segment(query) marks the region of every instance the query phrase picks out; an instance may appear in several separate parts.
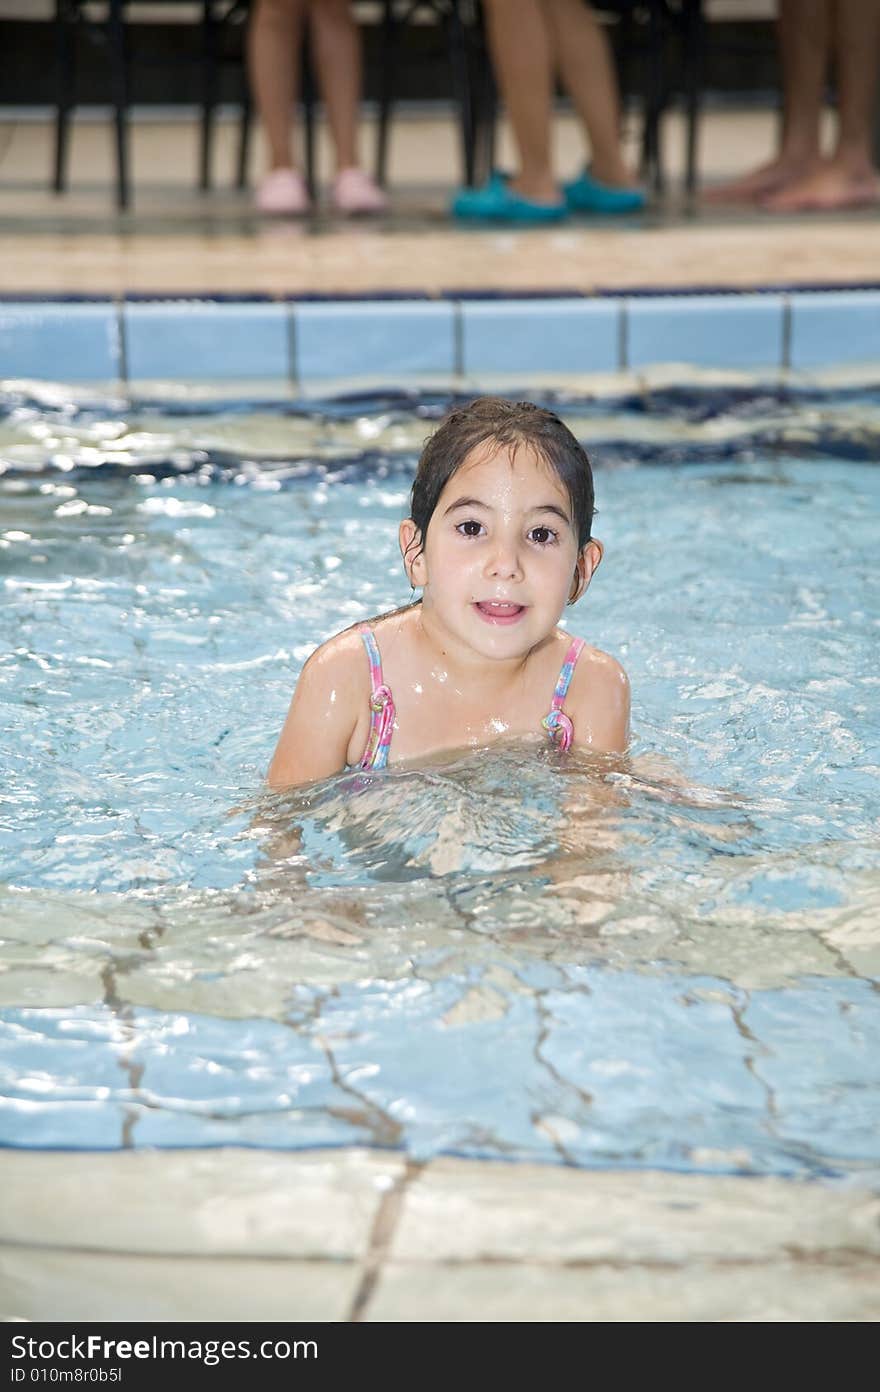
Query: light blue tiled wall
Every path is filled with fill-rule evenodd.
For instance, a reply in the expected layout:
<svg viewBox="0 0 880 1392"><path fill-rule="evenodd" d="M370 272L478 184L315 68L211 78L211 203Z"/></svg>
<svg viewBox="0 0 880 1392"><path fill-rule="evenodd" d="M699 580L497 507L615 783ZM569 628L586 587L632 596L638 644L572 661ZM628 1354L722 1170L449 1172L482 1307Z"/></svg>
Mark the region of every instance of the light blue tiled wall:
<svg viewBox="0 0 880 1392"><path fill-rule="evenodd" d="M738 295L656 296L630 299L627 303L627 366L634 368L668 362L692 364L701 367L750 370L765 368L777 369L783 364L785 302L783 294L742 294Z"/></svg>
<svg viewBox="0 0 880 1392"><path fill-rule="evenodd" d="M82 304L42 302L24 303L2 302L0 306L0 377L76 382L87 381L114 382L118 380L121 368L118 309L110 302Z"/></svg>
<svg viewBox="0 0 880 1392"><path fill-rule="evenodd" d="M455 307L451 302L373 301L307 303L295 305L295 375L302 386L334 378L366 378L389 381L418 376L448 377L456 370Z"/></svg>
<svg viewBox="0 0 880 1392"><path fill-rule="evenodd" d="M124 312L127 371L130 380L166 379L171 380L289 379L290 373L289 310L282 304L189 302L128 303Z"/></svg>
<svg viewBox="0 0 880 1392"><path fill-rule="evenodd" d="M620 363L622 301L612 299L556 298L558 299L464 301L461 307L462 335L462 369L467 375L520 373L524 374L605 372L618 370Z"/></svg>
<svg viewBox="0 0 880 1392"><path fill-rule="evenodd" d="M747 293L465 300L383 299L295 303L184 301L130 302L121 311L111 302L0 302L0 377L85 382L241 381L287 383L290 391L319 389L337 378L384 384L433 379L441 383L460 373L470 379L517 374L525 384L530 376L611 371L667 363L750 371L807 370L880 362L880 290Z"/></svg>
<svg viewBox="0 0 880 1392"><path fill-rule="evenodd" d="M812 369L859 363L877 363L880 358L880 291L860 291L854 292L799 293L791 296L791 324L790 365L796 369Z"/></svg>

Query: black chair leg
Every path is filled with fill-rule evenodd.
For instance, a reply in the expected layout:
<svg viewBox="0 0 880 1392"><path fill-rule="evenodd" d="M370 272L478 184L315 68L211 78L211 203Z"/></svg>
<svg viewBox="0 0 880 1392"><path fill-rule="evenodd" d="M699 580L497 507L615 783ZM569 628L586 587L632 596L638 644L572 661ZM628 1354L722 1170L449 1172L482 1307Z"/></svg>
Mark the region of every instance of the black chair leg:
<svg viewBox="0 0 880 1392"><path fill-rule="evenodd" d="M205 192L211 187L211 172L214 120L217 98L217 64L218 60L217 33L218 28L212 0L203 0L201 63L202 100L199 175L199 188Z"/></svg>
<svg viewBox="0 0 880 1392"><path fill-rule="evenodd" d="M111 0L108 24L117 162L117 205L120 210L127 209L129 202L129 193L127 145L128 74L127 69L127 49L123 8L123 0Z"/></svg>
<svg viewBox="0 0 880 1392"><path fill-rule="evenodd" d="M703 42L705 34L701 0L684 0L683 17L683 45L684 75L687 127L686 170L685 185L688 194L692 196L696 192L697 176L697 151L702 79Z"/></svg>
<svg viewBox="0 0 880 1392"><path fill-rule="evenodd" d="M310 198L314 201L316 194L316 147L315 124L315 102L316 96L314 74L307 44L303 44L302 50L303 58L302 63L301 84L304 119L305 159L305 178Z"/></svg>
<svg viewBox="0 0 880 1392"><path fill-rule="evenodd" d="M393 0L383 0L379 55L379 81L375 173L377 184L384 185L387 179L389 133L394 100L394 75L397 70L400 34L419 9L429 5L438 21L444 25L454 93L459 115L463 181L472 187L484 162L490 163L494 146L494 97L491 86L491 75L484 38L482 14L479 5L475 9L473 24L469 27L464 20L460 0L410 0L396 8Z"/></svg>
<svg viewBox="0 0 880 1392"><path fill-rule="evenodd" d="M236 180L236 188L243 191L247 185L247 179L251 126L252 126L252 104L249 92L245 92L242 97L240 118Z"/></svg>
<svg viewBox="0 0 880 1392"><path fill-rule="evenodd" d="M236 187L240 190L246 189L253 111L247 57L247 27L250 21L250 14L246 13L244 24L243 55L241 94L241 107L239 127L238 152L236 170Z"/></svg>
<svg viewBox="0 0 880 1392"><path fill-rule="evenodd" d="M397 58L399 25L394 16L393 0L384 0L381 30L379 98L377 123L375 175L377 183L381 186L386 184L389 128L393 101L393 74Z"/></svg>
<svg viewBox="0 0 880 1392"><path fill-rule="evenodd" d="M467 186L473 186L475 171L475 142L474 111L465 32L457 3L452 3L448 19L448 43L453 85L459 114L464 182Z"/></svg>
<svg viewBox="0 0 880 1392"><path fill-rule="evenodd" d="M75 101L76 69L76 33L77 15L74 0L56 0L55 28L56 38L56 77L57 89L53 182L53 189L57 194L64 191L66 183L70 115Z"/></svg>
<svg viewBox="0 0 880 1392"><path fill-rule="evenodd" d="M475 130L476 155L475 160L475 181L481 184L490 177L495 167L498 99L493 70L484 33L481 27L476 40L476 59L478 66Z"/></svg>
<svg viewBox="0 0 880 1392"><path fill-rule="evenodd" d="M665 99L665 26L662 13L663 0L655 0L649 7L649 88L646 106L642 161L643 175L650 183L655 193L662 193L665 184L662 160L661 137L661 122Z"/></svg>

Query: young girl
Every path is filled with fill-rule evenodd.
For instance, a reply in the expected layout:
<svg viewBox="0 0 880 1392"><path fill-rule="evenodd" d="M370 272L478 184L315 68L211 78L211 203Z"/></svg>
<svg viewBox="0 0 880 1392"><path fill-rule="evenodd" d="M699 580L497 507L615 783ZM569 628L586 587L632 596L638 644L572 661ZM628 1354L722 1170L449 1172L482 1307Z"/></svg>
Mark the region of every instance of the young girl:
<svg viewBox="0 0 880 1392"><path fill-rule="evenodd" d="M483 397L448 416L424 447L412 491L411 515L400 524L399 541L408 581L423 592L420 601L346 630L322 644L305 663L268 772L269 786L280 788L324 778L350 767L373 769L418 760L435 753L543 731L564 751L573 744L601 753L623 753L628 743L629 684L618 661L556 627L565 607L582 597L603 554L602 544L591 536L594 494L590 463L580 444L555 414L530 404Z"/></svg>

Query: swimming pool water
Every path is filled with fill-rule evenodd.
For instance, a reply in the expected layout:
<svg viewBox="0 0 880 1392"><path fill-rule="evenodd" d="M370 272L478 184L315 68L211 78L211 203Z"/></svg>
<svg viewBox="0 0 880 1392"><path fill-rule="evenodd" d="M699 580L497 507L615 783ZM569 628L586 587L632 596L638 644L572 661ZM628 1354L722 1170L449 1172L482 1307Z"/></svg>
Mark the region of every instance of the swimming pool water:
<svg viewBox="0 0 880 1392"><path fill-rule="evenodd" d="M301 663L316 644L340 627L408 600L395 540L418 448L444 401L396 395L322 403L300 411L178 401L169 407L9 396L0 439L3 802L1 806L0 1143L41 1148L249 1144L285 1148L357 1143L498 1158L788 1174L863 1174L878 1167L880 896L877 687L877 393L778 395L757 386L727 395L703 389L563 400L560 408L593 455L604 563L568 626L623 660L633 684L633 763L627 773L530 741L466 751L414 768L272 794L261 784Z"/></svg>

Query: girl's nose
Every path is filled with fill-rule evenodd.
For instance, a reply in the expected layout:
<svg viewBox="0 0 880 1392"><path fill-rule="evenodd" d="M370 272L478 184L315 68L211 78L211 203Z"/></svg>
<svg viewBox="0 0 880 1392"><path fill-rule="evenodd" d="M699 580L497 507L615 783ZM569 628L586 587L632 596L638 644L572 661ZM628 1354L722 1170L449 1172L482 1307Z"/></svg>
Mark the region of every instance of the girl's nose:
<svg viewBox="0 0 880 1392"><path fill-rule="evenodd" d="M487 574L500 579L522 579L522 569L519 549L513 540L497 537L487 562Z"/></svg>

